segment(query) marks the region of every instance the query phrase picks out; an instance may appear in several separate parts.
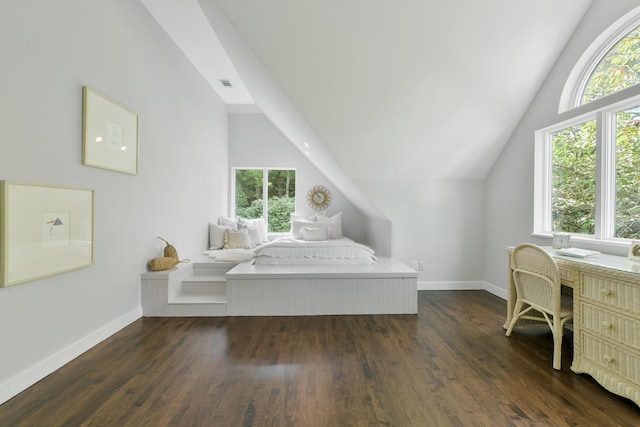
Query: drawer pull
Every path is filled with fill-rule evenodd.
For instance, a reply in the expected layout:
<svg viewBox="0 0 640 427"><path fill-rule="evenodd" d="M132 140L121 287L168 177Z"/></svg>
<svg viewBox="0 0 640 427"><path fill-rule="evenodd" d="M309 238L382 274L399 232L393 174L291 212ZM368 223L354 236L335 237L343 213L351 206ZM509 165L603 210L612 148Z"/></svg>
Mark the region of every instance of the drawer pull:
<svg viewBox="0 0 640 427"><path fill-rule="evenodd" d="M606 355L603 358L604 362L607 363L612 363L614 359L613 358L612 356Z"/></svg>
<svg viewBox="0 0 640 427"><path fill-rule="evenodd" d="M608 329L612 328L612 324L611 323L606 321L602 321L602 326L604 329Z"/></svg>
<svg viewBox="0 0 640 427"><path fill-rule="evenodd" d="M602 289L601 292L602 295L605 296L610 296L612 292L611 291L611 290L606 289Z"/></svg>

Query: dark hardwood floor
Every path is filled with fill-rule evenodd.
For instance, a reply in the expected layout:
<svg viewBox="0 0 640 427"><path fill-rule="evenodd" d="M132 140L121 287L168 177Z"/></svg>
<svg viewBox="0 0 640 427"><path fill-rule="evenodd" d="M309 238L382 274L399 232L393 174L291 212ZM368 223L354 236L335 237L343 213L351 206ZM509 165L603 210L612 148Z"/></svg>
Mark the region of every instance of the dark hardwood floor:
<svg viewBox="0 0 640 427"><path fill-rule="evenodd" d="M222 318L142 318L1 406L0 426L400 426L640 426L640 410L635 404L606 391L587 376L570 372L571 342L565 339L562 371L553 371L551 334L545 325L525 325L506 338L502 326L507 305L503 300L483 291L423 291L419 293L419 315Z"/></svg>

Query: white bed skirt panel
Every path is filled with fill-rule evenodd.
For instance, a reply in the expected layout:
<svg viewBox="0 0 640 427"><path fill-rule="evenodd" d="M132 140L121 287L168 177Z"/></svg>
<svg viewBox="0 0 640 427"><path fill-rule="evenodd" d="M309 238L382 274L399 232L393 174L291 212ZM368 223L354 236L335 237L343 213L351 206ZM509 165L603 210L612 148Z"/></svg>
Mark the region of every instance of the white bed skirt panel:
<svg viewBox="0 0 640 427"><path fill-rule="evenodd" d="M235 280L227 280L230 316L286 316L309 315L368 314L417 314L417 291L415 279L392 278L378 279L309 279Z"/></svg>

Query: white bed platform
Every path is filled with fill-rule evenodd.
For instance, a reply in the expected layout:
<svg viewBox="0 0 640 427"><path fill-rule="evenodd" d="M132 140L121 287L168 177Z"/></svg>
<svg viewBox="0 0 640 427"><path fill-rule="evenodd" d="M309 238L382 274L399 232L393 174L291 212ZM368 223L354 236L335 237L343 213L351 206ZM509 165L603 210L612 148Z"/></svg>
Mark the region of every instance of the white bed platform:
<svg viewBox="0 0 640 427"><path fill-rule="evenodd" d="M169 271L141 273L143 316L285 316L358 314L417 314L417 272L397 260L380 257L375 265L254 265L250 262L238 263L223 263L211 261L206 257L198 257L189 264L180 264Z"/></svg>

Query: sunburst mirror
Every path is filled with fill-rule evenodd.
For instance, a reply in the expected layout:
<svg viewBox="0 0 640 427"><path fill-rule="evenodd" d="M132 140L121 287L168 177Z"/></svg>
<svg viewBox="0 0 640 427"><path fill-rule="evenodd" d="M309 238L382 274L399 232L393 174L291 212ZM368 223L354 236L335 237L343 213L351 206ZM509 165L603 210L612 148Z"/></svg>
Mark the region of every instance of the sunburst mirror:
<svg viewBox="0 0 640 427"><path fill-rule="evenodd" d="M328 208L331 202L331 193L326 187L322 186L314 186L308 191L307 196L307 203L312 209L320 211L325 210Z"/></svg>

